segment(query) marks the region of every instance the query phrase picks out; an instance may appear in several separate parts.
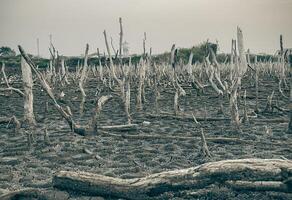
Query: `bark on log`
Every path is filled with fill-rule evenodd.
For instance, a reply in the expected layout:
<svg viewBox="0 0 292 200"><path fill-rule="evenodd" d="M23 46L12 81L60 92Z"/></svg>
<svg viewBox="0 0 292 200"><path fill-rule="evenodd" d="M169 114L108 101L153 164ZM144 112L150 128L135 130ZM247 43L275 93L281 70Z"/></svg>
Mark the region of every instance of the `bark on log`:
<svg viewBox="0 0 292 200"><path fill-rule="evenodd" d="M185 169L169 171L153 174L142 178L124 179L116 178L95 174L84 172L80 172L60 171L55 174L53 178L53 186L60 189L82 192L92 195L109 196L130 199L150 199L163 193L169 191L175 191L191 189L201 189L216 183L223 185L249 190L259 189L263 191L278 191L291 193L292 186L291 181L287 181L292 175L292 162L287 160L271 159L244 159L240 160L227 160L207 163L199 166Z"/></svg>

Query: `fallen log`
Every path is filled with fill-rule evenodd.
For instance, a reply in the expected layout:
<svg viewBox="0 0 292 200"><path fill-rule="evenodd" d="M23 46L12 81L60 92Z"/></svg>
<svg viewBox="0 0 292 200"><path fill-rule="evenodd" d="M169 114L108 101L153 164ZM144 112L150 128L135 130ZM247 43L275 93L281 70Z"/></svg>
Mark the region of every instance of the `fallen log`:
<svg viewBox="0 0 292 200"><path fill-rule="evenodd" d="M174 114L166 112L163 112L159 114L146 113L146 117L151 118L170 119L174 119L182 121L194 121L193 115L189 114L174 115ZM261 118L254 118L255 119L249 121L253 122L268 123L288 123L290 119L284 118L267 119ZM213 121L220 121L225 122L223 121L230 122L230 118L226 118L218 117L219 118L213 117L196 117L197 122L200 122L204 121L208 122Z"/></svg>
<svg viewBox="0 0 292 200"><path fill-rule="evenodd" d="M276 191L292 193L292 184L290 180L292 176L292 161L276 159L240 159L238 160L227 160L207 163L199 166L185 169L169 171L153 174L142 178L124 179L110 177L91 173L83 172L60 171L54 174L53 181L53 186L59 189L85 193L90 195L109 196L130 199L150 199L166 192L193 189L201 189L214 184L218 184L237 189L241 188L247 190Z"/></svg>
<svg viewBox="0 0 292 200"><path fill-rule="evenodd" d="M105 135L121 138L127 139L138 140L146 140L148 139L153 140L157 139L174 140L195 140L197 141L201 139L201 137L199 136L173 136L156 134L151 135L141 134L132 135L128 134L122 134L106 133L102 133ZM209 142L220 143L237 143L241 144L242 143L246 143L250 144L252 142L250 141L246 141L238 138L232 137L234 138L220 137L206 137L208 138L204 138Z"/></svg>
<svg viewBox="0 0 292 200"><path fill-rule="evenodd" d="M171 119L174 119L184 121L194 121L194 119L192 115L184 114L179 115L175 115L171 113L166 113L167 112L163 113L157 114L152 114L150 113L146 114L146 117L151 118ZM228 118L222 118L204 117L196 117L196 119L198 122L203 121L230 121L230 119Z"/></svg>
<svg viewBox="0 0 292 200"><path fill-rule="evenodd" d="M103 126L99 126L98 129L103 130L109 130L124 131L137 130L138 126L138 124L126 124L124 125L119 125Z"/></svg>

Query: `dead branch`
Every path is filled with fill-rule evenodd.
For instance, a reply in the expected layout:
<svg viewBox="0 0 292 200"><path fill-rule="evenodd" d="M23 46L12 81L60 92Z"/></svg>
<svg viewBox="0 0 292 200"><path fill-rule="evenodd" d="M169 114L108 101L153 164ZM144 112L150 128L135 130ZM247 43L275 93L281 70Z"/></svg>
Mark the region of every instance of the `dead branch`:
<svg viewBox="0 0 292 200"><path fill-rule="evenodd" d="M204 132L202 127L201 130L201 152L204 157L211 157L211 155L208 148L205 137Z"/></svg>

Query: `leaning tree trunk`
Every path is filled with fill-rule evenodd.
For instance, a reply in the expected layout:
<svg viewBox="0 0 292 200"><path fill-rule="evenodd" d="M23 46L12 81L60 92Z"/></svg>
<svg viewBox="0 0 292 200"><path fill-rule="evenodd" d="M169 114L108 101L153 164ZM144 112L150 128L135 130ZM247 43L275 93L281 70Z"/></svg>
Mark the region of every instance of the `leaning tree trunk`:
<svg viewBox="0 0 292 200"><path fill-rule="evenodd" d="M21 57L21 66L23 83L24 91L24 122L29 124L30 125L35 125L36 123L34 114L33 109L33 89L32 91L33 86L33 82L31 69L29 65L28 65L23 57Z"/></svg>

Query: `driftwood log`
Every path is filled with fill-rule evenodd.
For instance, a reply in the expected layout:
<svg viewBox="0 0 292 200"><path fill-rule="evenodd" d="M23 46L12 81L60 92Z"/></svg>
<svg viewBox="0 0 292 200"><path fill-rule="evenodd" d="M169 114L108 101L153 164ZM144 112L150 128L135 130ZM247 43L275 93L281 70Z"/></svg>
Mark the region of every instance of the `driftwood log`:
<svg viewBox="0 0 292 200"><path fill-rule="evenodd" d="M55 174L53 178L53 184L55 188L84 193L91 195L108 196L130 199L149 199L169 191L190 190L201 189L216 183L227 186L233 189L260 191L274 191L292 193L292 161L276 159L241 159L239 160L227 160L207 163L199 166L185 169L169 171L153 174L142 178L124 179L116 178L95 174L84 172L80 172L60 171Z"/></svg>

